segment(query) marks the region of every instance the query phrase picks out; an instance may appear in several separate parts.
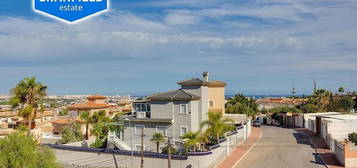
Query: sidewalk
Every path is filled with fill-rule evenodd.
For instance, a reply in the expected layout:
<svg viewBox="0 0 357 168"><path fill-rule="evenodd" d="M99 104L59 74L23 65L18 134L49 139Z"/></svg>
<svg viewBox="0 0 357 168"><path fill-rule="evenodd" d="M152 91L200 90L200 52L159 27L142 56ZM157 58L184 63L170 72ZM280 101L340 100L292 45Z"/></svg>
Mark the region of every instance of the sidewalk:
<svg viewBox="0 0 357 168"><path fill-rule="evenodd" d="M245 143L244 143L239 146L227 157L225 159L218 167L219 168L231 168L241 159L242 159L248 150L259 140L261 133L261 132L260 128L252 127L252 130L251 134L248 139L248 143L247 146ZM246 146L249 148L247 150Z"/></svg>
<svg viewBox="0 0 357 168"><path fill-rule="evenodd" d="M325 162L327 167L330 168L343 168L344 166L340 164L338 160L335 156L333 152L329 149L328 148L326 144L322 138L317 136L312 132L304 128L300 128L295 130L301 131L307 134L310 138L311 142L316 149L316 150L321 157L321 159Z"/></svg>

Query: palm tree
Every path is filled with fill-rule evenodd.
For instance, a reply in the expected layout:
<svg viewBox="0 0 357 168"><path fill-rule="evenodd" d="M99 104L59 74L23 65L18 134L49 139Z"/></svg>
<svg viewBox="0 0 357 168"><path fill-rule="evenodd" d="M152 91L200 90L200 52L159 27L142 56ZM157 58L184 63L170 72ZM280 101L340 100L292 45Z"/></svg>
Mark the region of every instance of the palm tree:
<svg viewBox="0 0 357 168"><path fill-rule="evenodd" d="M17 114L28 121L30 121L31 116L31 115L33 111L33 107L31 106L27 106L25 107L18 111L20 112ZM29 128L31 128L31 125L28 125ZM28 122L30 123L32 122Z"/></svg>
<svg viewBox="0 0 357 168"><path fill-rule="evenodd" d="M203 133L199 134L198 140L199 140L201 150L205 149L204 148L204 145L208 143L209 143L209 137L208 139L209 134L210 133L206 131Z"/></svg>
<svg viewBox="0 0 357 168"><path fill-rule="evenodd" d="M91 117L89 112L87 111L85 111L80 114L80 118L84 120L86 124L86 128L85 137L87 141L89 137L88 134L89 129L89 125L92 121L92 117Z"/></svg>
<svg viewBox="0 0 357 168"><path fill-rule="evenodd" d="M152 142L156 143L157 147L157 153L159 153L159 150L160 142L164 142L165 140L165 136L164 138L163 134L159 133L155 133L155 135L154 133L151 139Z"/></svg>
<svg viewBox="0 0 357 168"><path fill-rule="evenodd" d="M338 91L340 94L341 96L345 91L345 89L343 87L339 87Z"/></svg>
<svg viewBox="0 0 357 168"><path fill-rule="evenodd" d="M55 110L57 107L57 103L56 102L52 102L51 104L50 102L50 107L53 114L55 114Z"/></svg>
<svg viewBox="0 0 357 168"><path fill-rule="evenodd" d="M184 146L190 148L191 148L192 146L194 153L196 150L197 145L200 143L200 133L199 131L195 132L190 131L188 132L184 135L183 134L182 139L184 139L185 143L184 142Z"/></svg>
<svg viewBox="0 0 357 168"><path fill-rule="evenodd" d="M24 117L28 119L28 130L27 135L30 136L31 127L32 119L37 117L37 110L39 107L39 101L47 95L47 86L46 86L39 82L37 82L35 77L30 77L32 78L25 78L17 84L15 88L12 89L11 92L13 96L11 101L13 106L11 107L16 108L20 106L20 115L24 115ZM22 111L26 106L31 106L26 110L26 114ZM32 108L31 112L27 111Z"/></svg>
<svg viewBox="0 0 357 168"><path fill-rule="evenodd" d="M323 89L317 89L314 94L311 98L311 102L312 102L318 107L320 112L328 110L328 104L329 104L331 99L333 96L333 95L330 91Z"/></svg>
<svg viewBox="0 0 357 168"><path fill-rule="evenodd" d="M229 118L223 118L223 114L221 113L208 112L208 120L202 122L201 125L201 130L204 126L208 126L207 132L208 131L216 137L217 144L219 143L219 139L224 135L224 133L234 128L233 127L233 126L229 124L233 122L233 120Z"/></svg>
<svg viewBox="0 0 357 168"><path fill-rule="evenodd" d="M96 113L95 111L91 117L92 122L95 123L101 123L110 121L110 119L106 116L106 112L103 110L97 112Z"/></svg>

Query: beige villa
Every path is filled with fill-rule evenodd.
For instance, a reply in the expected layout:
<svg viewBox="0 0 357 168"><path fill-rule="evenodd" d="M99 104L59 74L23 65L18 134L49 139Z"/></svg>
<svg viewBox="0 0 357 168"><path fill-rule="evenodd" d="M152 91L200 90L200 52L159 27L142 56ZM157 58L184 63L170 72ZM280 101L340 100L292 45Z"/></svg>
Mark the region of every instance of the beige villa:
<svg viewBox="0 0 357 168"><path fill-rule="evenodd" d="M105 111L107 116L109 116L117 111L118 111L117 106L108 104L105 101L106 97L101 95L92 95L88 97L87 96L87 101L83 103L74 104L74 105L67 106L67 109L70 110L71 117L75 117L80 115L81 112L88 111L91 115L96 112L104 110Z"/></svg>
<svg viewBox="0 0 357 168"><path fill-rule="evenodd" d="M106 116L112 116L118 112L119 112L117 105L113 105L106 103L106 97L101 95L92 95L87 97L87 101L85 102L67 106L67 109L71 111L70 112L69 116L66 116L58 117L58 119L52 122L54 127L53 132L55 134L61 134L61 128L65 126L72 122L80 123L81 125L81 129L82 133L85 133L85 126L84 122L80 118L80 114L83 112L87 111L92 115L96 112L100 111L104 111L106 112Z"/></svg>
<svg viewBox="0 0 357 168"><path fill-rule="evenodd" d="M208 83L208 96L209 106L208 111L211 112L220 112L224 114L225 112L225 86L228 85L224 82L220 81L212 81Z"/></svg>

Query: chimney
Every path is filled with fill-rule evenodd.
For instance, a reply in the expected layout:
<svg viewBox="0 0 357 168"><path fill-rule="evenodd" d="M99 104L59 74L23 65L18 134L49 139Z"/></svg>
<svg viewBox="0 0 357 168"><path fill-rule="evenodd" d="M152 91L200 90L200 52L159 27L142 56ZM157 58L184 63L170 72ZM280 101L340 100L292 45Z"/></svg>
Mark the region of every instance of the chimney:
<svg viewBox="0 0 357 168"><path fill-rule="evenodd" d="M203 72L203 81L208 82L209 78L209 72Z"/></svg>

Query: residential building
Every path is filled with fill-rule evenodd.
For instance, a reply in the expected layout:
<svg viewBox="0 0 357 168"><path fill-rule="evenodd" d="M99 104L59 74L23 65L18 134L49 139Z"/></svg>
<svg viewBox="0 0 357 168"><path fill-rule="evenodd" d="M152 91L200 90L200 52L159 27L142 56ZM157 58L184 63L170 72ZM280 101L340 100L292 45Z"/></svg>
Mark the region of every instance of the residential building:
<svg viewBox="0 0 357 168"><path fill-rule="evenodd" d="M118 101L117 104L118 112L125 113L131 112L133 110L132 105L132 101Z"/></svg>
<svg viewBox="0 0 357 168"><path fill-rule="evenodd" d="M338 160L346 167L357 167L357 145L348 140L348 135L354 132L357 132L357 114L344 114L336 112L330 112L328 113L320 113L313 115L308 116L307 128L315 132L317 136L319 136L324 139L324 140L327 145L335 155Z"/></svg>
<svg viewBox="0 0 357 168"><path fill-rule="evenodd" d="M62 128L70 123L76 122L81 124L81 129L82 133L85 133L85 126L84 122L80 118L80 114L83 112L87 111L92 115L96 112L101 111L105 111L107 117L108 116L113 116L118 110L116 105L113 105L106 103L106 97L101 95L92 95L87 97L87 101L85 102L67 106L67 109L71 111L70 112L69 116L64 116L56 118L56 120L52 121L53 127L54 127L52 133L55 134L61 134L61 128ZM50 119L48 118L43 118L46 119ZM90 127L91 129L91 124Z"/></svg>
<svg viewBox="0 0 357 168"><path fill-rule="evenodd" d="M68 110L69 108L71 117L79 118L81 112L88 111L91 115L96 112L104 110L105 111L107 116L110 116L110 114L114 114L117 110L116 107L118 106L107 104L105 101L106 97L101 95L92 95L87 97L87 101L83 103L79 103L72 105L67 106L67 108Z"/></svg>
<svg viewBox="0 0 357 168"><path fill-rule="evenodd" d="M200 123L208 118L207 113L210 111L224 113L224 89L226 83L219 81L209 81L209 76L208 72L205 72L202 79L197 78L193 78L177 82L180 87L179 89L152 95L146 98L139 100L133 102L134 111L132 116L128 117L127 120L123 120L125 128L123 133L117 133L121 140L125 142L128 145L132 143L134 150L139 150L141 146L141 138L140 136L142 128L144 131L144 146L145 150L155 151L156 147L156 144L150 141L153 134L158 132L168 137L172 138L172 141L179 145L181 141L181 137L189 131L200 131ZM161 146L165 145L163 142Z"/></svg>
<svg viewBox="0 0 357 168"><path fill-rule="evenodd" d="M303 103L304 101L304 99L300 99L282 98L270 98L268 99L260 99L256 101L259 110L267 110L278 107L285 107L283 106L290 107L294 107Z"/></svg>

